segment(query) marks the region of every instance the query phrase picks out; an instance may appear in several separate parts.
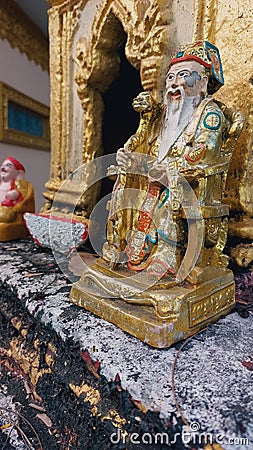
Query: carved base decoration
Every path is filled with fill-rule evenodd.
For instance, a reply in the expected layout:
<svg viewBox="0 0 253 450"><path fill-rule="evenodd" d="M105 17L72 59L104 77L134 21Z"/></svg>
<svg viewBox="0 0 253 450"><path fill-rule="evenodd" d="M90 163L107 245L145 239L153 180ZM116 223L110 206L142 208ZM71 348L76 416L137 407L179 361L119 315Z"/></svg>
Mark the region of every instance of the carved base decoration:
<svg viewBox="0 0 253 450"><path fill-rule="evenodd" d="M181 285L174 285L168 289L164 289L164 281L155 285L143 292L140 291L140 285L129 282L129 274L113 271L106 267L103 262L98 261L94 267L85 271L80 280L73 285L70 296L70 301L86 309L102 318L112 323L148 344L157 348L165 348L196 333L232 310L235 300L235 289L233 275L230 270L212 267L204 268L203 281L199 286ZM93 280L99 276L100 285ZM168 285L174 283L168 280Z"/></svg>

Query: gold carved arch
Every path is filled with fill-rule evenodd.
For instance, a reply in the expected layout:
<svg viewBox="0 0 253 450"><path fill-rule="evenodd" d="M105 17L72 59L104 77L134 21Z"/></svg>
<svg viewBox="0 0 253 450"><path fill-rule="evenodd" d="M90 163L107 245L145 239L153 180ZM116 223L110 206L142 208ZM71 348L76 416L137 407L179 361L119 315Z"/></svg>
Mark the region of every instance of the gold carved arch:
<svg viewBox="0 0 253 450"><path fill-rule="evenodd" d="M127 39L125 50L127 59L140 73L143 89L152 91L155 97L159 97L161 88L159 83L167 41L168 27L167 23L168 9L164 15L159 5L159 1L143 0L132 2L120 0L104 2L104 7L97 13L92 28L92 34L90 40L81 37L77 44L77 58L80 64L75 77L78 87L78 94L82 102L85 115L85 120L83 148L83 163L103 153L101 146L101 129L91 130L92 124L95 128L94 117L102 123L103 107L101 103L100 92L106 91L118 74L120 60L117 51L123 41L126 33ZM97 138L97 143L94 142L94 134Z"/></svg>
<svg viewBox="0 0 253 450"><path fill-rule="evenodd" d="M93 20L89 37L82 33L75 41L75 33L81 28L82 12L90 2L86 0L69 0L59 6L55 6L50 12L51 60L51 78L52 82L51 101L53 107L51 123L52 135L52 157L50 179L46 186L49 190L44 195L48 201L45 208L50 209L55 193L62 182L74 168L71 162L75 161L76 166L86 163L103 154L102 141L103 106L102 93L107 90L112 82L117 76L119 70L120 60L117 50L127 36L125 50L127 59L140 73L143 89L152 91L154 97L160 99L163 87L160 82L166 63L166 56L170 50L169 45L174 49L173 39L168 40L169 28L173 18L172 9L161 0L137 0L133 1L117 0L101 1ZM82 108L82 137L77 155L77 148L71 143L71 133L73 109L69 92L69 87L72 83L76 91ZM78 203L79 211L82 215L87 216L98 197L98 187L94 186L91 190L87 191ZM68 192L65 196L71 205L71 191L76 189L75 183L70 183ZM85 184L91 174L85 172L85 166L82 175L82 183L85 192ZM70 57L71 52L74 65Z"/></svg>
<svg viewBox="0 0 253 450"><path fill-rule="evenodd" d="M168 45L168 25L172 21L173 13L169 6L165 8L161 6L164 2L157 0L137 0L130 2L123 0L111 0L103 2L103 6L98 12L95 18L92 29L92 35L89 44L91 67L93 74L101 71L101 60L98 55L108 56L107 61L110 68L114 63L109 61L111 58L116 59L112 52L115 48L115 39L118 40L118 26L113 16L118 20L127 36L126 51L126 56L129 62L137 69L141 71L141 79L144 89L148 89L152 90L156 93L159 83L158 79L163 65L163 61L167 53ZM102 78L99 74L96 79ZM174 47L172 42L170 47Z"/></svg>

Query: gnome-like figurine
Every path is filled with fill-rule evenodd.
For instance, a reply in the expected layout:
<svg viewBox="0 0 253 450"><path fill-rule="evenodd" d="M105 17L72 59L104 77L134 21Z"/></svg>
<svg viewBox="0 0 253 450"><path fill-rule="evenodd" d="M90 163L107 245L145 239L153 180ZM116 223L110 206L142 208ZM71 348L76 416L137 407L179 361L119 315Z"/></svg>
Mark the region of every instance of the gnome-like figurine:
<svg viewBox="0 0 253 450"><path fill-rule="evenodd" d="M0 174L1 178L0 185L0 241L5 241L24 238L28 236L28 232L23 219L23 214L26 212L34 212L34 192L33 187L28 181L24 180L25 168L19 161L12 157L8 157L1 163Z"/></svg>

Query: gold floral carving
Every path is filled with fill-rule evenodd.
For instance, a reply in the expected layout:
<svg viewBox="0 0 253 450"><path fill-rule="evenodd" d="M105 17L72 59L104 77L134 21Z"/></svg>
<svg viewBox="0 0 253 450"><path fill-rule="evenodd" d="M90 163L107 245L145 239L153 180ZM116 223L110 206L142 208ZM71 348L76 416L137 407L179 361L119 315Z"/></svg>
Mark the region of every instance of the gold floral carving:
<svg viewBox="0 0 253 450"><path fill-rule="evenodd" d="M224 309L225 310L234 303L234 299L235 289L233 284L213 294L203 298L194 300L189 303L189 313L190 327L193 327L207 320L213 316L216 312L219 313Z"/></svg>
<svg viewBox="0 0 253 450"><path fill-rule="evenodd" d="M29 60L33 60L37 64L41 66L43 70L49 71L49 61L48 42L47 38L44 34L30 19L16 3L12 0L0 0L0 39L7 39L13 48L18 48L21 53L25 53Z"/></svg>

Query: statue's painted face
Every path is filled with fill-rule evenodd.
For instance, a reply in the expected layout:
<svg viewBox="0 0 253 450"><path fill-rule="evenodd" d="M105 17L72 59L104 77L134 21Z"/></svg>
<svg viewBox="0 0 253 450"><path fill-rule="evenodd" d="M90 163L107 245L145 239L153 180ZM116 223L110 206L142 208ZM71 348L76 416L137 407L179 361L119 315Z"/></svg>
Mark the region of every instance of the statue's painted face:
<svg viewBox="0 0 253 450"><path fill-rule="evenodd" d="M171 100L179 100L182 94L181 93L180 88L183 88L186 97L193 97L202 94L206 94L207 89L208 79L204 72L204 69L201 64L193 60L194 61L183 61L173 64L169 70L166 77L166 89Z"/></svg>
<svg viewBox="0 0 253 450"><path fill-rule="evenodd" d="M0 167L1 175L1 179L6 182L10 181L16 178L17 178L19 171L15 168L13 164L10 160L6 159L7 160L4 160Z"/></svg>

